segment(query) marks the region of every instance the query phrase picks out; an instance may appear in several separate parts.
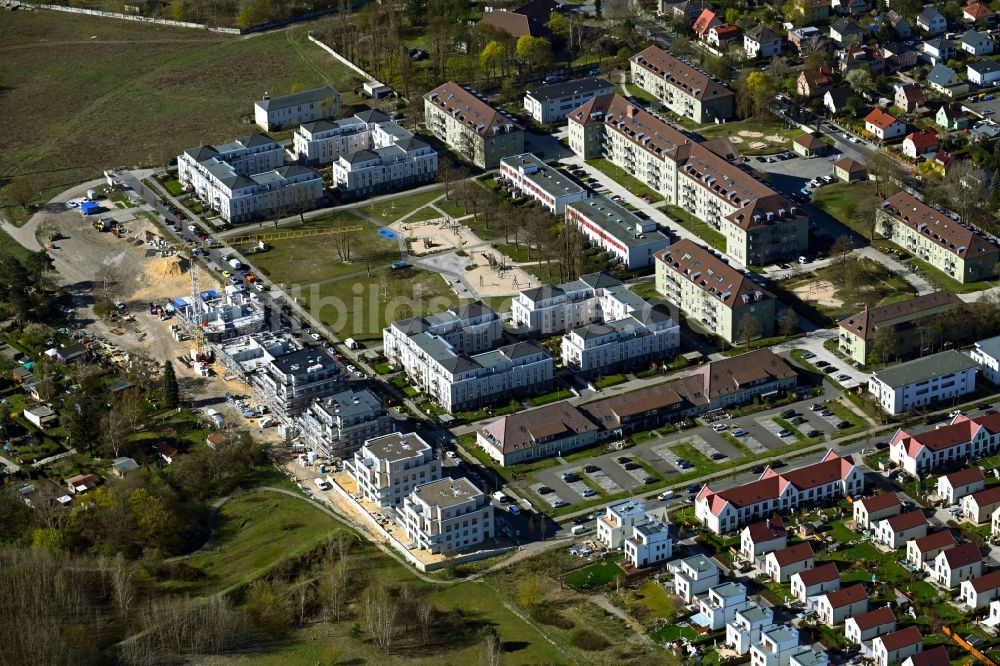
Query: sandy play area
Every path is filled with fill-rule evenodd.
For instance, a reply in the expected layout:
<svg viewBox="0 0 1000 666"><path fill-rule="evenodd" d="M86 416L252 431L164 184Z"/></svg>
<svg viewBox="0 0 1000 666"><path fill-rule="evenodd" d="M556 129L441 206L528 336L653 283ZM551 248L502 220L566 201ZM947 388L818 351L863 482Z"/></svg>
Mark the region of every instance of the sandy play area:
<svg viewBox="0 0 1000 666"><path fill-rule="evenodd" d="M746 144L747 148L751 150L760 150L765 148L769 145L782 146L788 143L788 138L774 134L765 136L763 132L748 130L741 130L727 138L735 145L739 145Z"/></svg>
<svg viewBox="0 0 1000 666"><path fill-rule="evenodd" d="M465 278L469 286L481 296L510 296L515 295L522 290L540 286L541 282L535 277L516 267L509 267L501 273L490 267L489 260L485 253L491 253L495 256L500 255L497 251L486 248L470 252L469 259L475 262L476 268L465 272Z"/></svg>
<svg viewBox="0 0 1000 666"><path fill-rule="evenodd" d="M792 289L793 293L804 301L825 307L838 308L844 305L843 301L835 296L835 287L829 280L815 280L817 281L807 282Z"/></svg>
<svg viewBox="0 0 1000 666"><path fill-rule="evenodd" d="M410 253L415 256L420 256L453 249L460 249L468 244L480 242L478 238L472 234L465 225L449 223L447 218L439 218L430 220L417 222L395 222L389 226L406 240Z"/></svg>

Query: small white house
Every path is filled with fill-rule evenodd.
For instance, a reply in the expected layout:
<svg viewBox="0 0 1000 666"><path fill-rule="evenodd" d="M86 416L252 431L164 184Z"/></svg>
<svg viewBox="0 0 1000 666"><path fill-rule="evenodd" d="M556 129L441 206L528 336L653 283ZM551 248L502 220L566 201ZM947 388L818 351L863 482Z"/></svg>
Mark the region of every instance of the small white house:
<svg viewBox="0 0 1000 666"><path fill-rule="evenodd" d="M988 574L962 581L960 587L959 600L975 612L987 606L993 601L1000 598L1000 570Z"/></svg>
<svg viewBox="0 0 1000 666"><path fill-rule="evenodd" d="M667 524L658 520L653 519L632 527L632 536L624 541L624 551L626 560L636 568L641 568L655 565L668 560L672 557L672 538Z"/></svg>
<svg viewBox="0 0 1000 666"><path fill-rule="evenodd" d="M840 585L840 575L836 564L831 562L803 571L793 574L790 579L790 588L792 597L804 604L808 604L808 600L838 589Z"/></svg>
<svg viewBox="0 0 1000 666"><path fill-rule="evenodd" d="M32 408L24 408L23 413L24 418L41 430L44 430L58 421L58 415L47 405L40 405Z"/></svg>
<svg viewBox="0 0 1000 666"><path fill-rule="evenodd" d="M633 527L638 524L646 522L647 518L643 502L627 500L606 507L605 515L600 517L596 522L597 526L597 538L607 549L614 550L620 548Z"/></svg>
<svg viewBox="0 0 1000 666"><path fill-rule="evenodd" d="M779 583L787 583L792 575L798 572L813 568L815 563L813 550L809 542L801 542L780 550L769 553L765 556L765 571L772 580Z"/></svg>
<svg viewBox="0 0 1000 666"><path fill-rule="evenodd" d="M979 86L989 86L994 84L1000 80L1000 64L996 60L983 60L972 62L967 64L967 77L970 82Z"/></svg>
<svg viewBox="0 0 1000 666"><path fill-rule="evenodd" d="M902 505L895 491L890 491L855 501L853 507L853 514L856 525L859 530L871 529L879 520L899 515L902 511Z"/></svg>
<svg viewBox="0 0 1000 666"><path fill-rule="evenodd" d="M749 652L752 645L759 644L761 630L774 624L774 613L772 607L762 607L753 602L747 608L736 611L733 620L726 625L726 645L742 656Z"/></svg>
<svg viewBox="0 0 1000 666"><path fill-rule="evenodd" d="M937 494L948 505L956 504L960 499L985 489L985 475L979 467L975 466L940 476L937 482Z"/></svg>
<svg viewBox="0 0 1000 666"><path fill-rule="evenodd" d="M875 638L873 642L874 659L877 666L892 666L917 653L923 649L922 636L916 626L910 626Z"/></svg>
<svg viewBox="0 0 1000 666"><path fill-rule="evenodd" d="M832 626L837 626L843 623L847 618L867 611L869 596L863 585L859 583L833 591L821 596L816 603L816 609L819 619L826 624Z"/></svg>
<svg viewBox="0 0 1000 666"><path fill-rule="evenodd" d="M902 136L906 133L906 124L901 122L890 114L878 108L874 108L865 118L865 128L867 132L879 140L884 141Z"/></svg>
<svg viewBox="0 0 1000 666"><path fill-rule="evenodd" d="M931 570L938 554L959 544L950 529L943 529L920 538L907 541L907 561L919 569Z"/></svg>
<svg viewBox="0 0 1000 666"><path fill-rule="evenodd" d="M981 574L983 566L983 560L979 547L973 543L964 543L937 554L934 563L933 578L940 585L949 589L957 587L964 581Z"/></svg>
<svg viewBox="0 0 1000 666"><path fill-rule="evenodd" d="M876 525L874 540L891 549L901 548L910 540L926 536L928 524L922 510L918 509L909 512L881 520Z"/></svg>
<svg viewBox="0 0 1000 666"><path fill-rule="evenodd" d="M891 608L885 606L849 617L845 621L844 631L846 640L851 643L859 645L867 643L876 637L894 631L896 627L896 618Z"/></svg>
<svg viewBox="0 0 1000 666"><path fill-rule="evenodd" d="M781 53L783 40L778 37L772 30L762 23L747 31L744 35L744 49L748 58L763 58L768 59Z"/></svg>
<svg viewBox="0 0 1000 666"><path fill-rule="evenodd" d="M674 564L674 591L676 595L684 599L686 603L691 603L696 596L705 592L719 583L720 570L706 555L694 555Z"/></svg>
<svg viewBox="0 0 1000 666"><path fill-rule="evenodd" d="M909 657L903 661L902 666L950 666L951 662L946 648L942 644L935 647L924 650Z"/></svg>
<svg viewBox="0 0 1000 666"><path fill-rule="evenodd" d="M747 526L741 531L741 542L740 553L746 559L752 562L770 552L787 547L787 534L780 516L765 520L757 522Z"/></svg>
<svg viewBox="0 0 1000 666"><path fill-rule="evenodd" d="M996 508L1000 507L1000 486L995 486L968 495L962 499L962 512L965 519L977 524L981 524L988 521Z"/></svg>
<svg viewBox="0 0 1000 666"><path fill-rule="evenodd" d="M699 599L699 613L691 620L697 624L701 619L706 623L701 625L713 631L720 630L733 620L737 611L747 609L751 603L747 601L746 587L742 583L727 582L708 589L708 594Z"/></svg>

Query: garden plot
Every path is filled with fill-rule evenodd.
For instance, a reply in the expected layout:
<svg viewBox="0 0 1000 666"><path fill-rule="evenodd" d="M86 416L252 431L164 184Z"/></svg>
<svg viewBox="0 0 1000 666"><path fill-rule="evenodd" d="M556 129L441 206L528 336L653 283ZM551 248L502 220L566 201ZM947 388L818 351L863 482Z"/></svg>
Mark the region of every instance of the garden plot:
<svg viewBox="0 0 1000 666"><path fill-rule="evenodd" d="M610 494L617 493L623 490L615 481L602 470L590 473L586 475L605 492Z"/></svg>
<svg viewBox="0 0 1000 666"><path fill-rule="evenodd" d="M787 444L793 443L797 440L793 432L786 437L782 437L778 434L785 429L771 418L756 419L755 421L770 432L770 433L783 442Z"/></svg>

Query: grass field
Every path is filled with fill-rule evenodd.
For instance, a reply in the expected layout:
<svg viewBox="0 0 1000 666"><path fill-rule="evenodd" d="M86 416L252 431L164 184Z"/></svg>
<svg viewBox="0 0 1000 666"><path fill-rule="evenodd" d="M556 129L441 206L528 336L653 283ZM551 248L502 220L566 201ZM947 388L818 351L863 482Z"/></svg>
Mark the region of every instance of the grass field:
<svg viewBox="0 0 1000 666"><path fill-rule="evenodd" d="M438 187L429 191L424 191L371 204L358 208L359 211L375 220L387 225L415 211L443 195L443 190ZM438 213L433 217L441 217ZM420 219L415 217L414 221Z"/></svg>
<svg viewBox="0 0 1000 666"><path fill-rule="evenodd" d="M624 576L624 572L618 564L616 556L598 561L593 564L566 574L563 579L568 585L579 590L588 590L597 589L612 582L617 576Z"/></svg>
<svg viewBox="0 0 1000 666"><path fill-rule="evenodd" d="M0 112L11 120L5 132L5 150L0 152L0 180L19 174L29 176L43 200L73 184L97 177L108 167L161 164L184 149L206 143L220 143L258 130L244 121L253 114L253 103L265 93L284 94L297 84L307 87L328 83L337 89L350 91L354 81L345 68L305 38L315 23L246 38L46 11L5 12L0 28L5 76ZM357 100L349 91L344 102Z"/></svg>
<svg viewBox="0 0 1000 666"><path fill-rule="evenodd" d="M724 235L690 213L676 206L668 205L661 209L666 215L678 224L690 231L714 248L722 252L726 251L727 243Z"/></svg>
<svg viewBox="0 0 1000 666"><path fill-rule="evenodd" d="M867 240L871 240L874 217L874 209L868 205L875 201L875 184L870 182L849 184L843 183L833 184L820 188L814 192L812 199L813 204L836 220Z"/></svg>
<svg viewBox="0 0 1000 666"><path fill-rule="evenodd" d="M648 186L629 174L626 170L616 165L604 158L599 158L592 160L588 160L587 164L597 169L607 175L632 193L650 202L657 202L665 200L663 196Z"/></svg>

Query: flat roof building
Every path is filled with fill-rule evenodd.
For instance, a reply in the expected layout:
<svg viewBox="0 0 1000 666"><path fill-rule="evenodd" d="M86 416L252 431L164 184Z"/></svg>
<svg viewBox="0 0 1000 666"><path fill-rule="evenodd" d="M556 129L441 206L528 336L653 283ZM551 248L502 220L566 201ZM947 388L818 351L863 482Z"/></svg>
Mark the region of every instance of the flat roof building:
<svg viewBox="0 0 1000 666"><path fill-rule="evenodd" d="M466 478L444 478L417 486L405 499L403 505L399 510L407 535L414 547L434 553L451 553L478 547L494 536L494 508L482 491Z"/></svg>
<svg viewBox="0 0 1000 666"><path fill-rule="evenodd" d="M412 433L392 433L366 441L354 455L353 461L348 461L345 467L357 484L359 493L366 499L381 507L399 506L410 492L419 485L441 479L441 465L433 450L419 435Z"/></svg>
<svg viewBox="0 0 1000 666"><path fill-rule="evenodd" d="M311 402L296 420L297 430L302 442L311 449L328 457L344 457L358 448L366 441L392 432L393 422L379 397L369 389L352 390L348 389Z"/></svg>
<svg viewBox="0 0 1000 666"><path fill-rule="evenodd" d="M566 118L569 112L596 96L614 93L614 85L605 79L596 77L590 77L536 87L526 91L524 98L524 108L535 121L541 124L553 123Z"/></svg>
<svg viewBox="0 0 1000 666"><path fill-rule="evenodd" d="M557 215L564 215L567 204L585 199L589 196L587 190L570 178L557 170L550 167L532 153L523 153L503 158L500 162L500 173L509 180L515 190L519 193L534 199L551 212Z"/></svg>
<svg viewBox="0 0 1000 666"><path fill-rule="evenodd" d="M975 391L977 363L968 356L954 350L948 350L939 353L876 371L869 380L868 389L885 412L896 415L915 408L928 406L938 401L969 394Z"/></svg>
<svg viewBox="0 0 1000 666"><path fill-rule="evenodd" d="M621 262L627 270L636 270L652 265L654 254L670 244L669 237L657 229L656 222L645 220L606 197L599 196L574 202L566 205L566 221L576 224L592 244L608 252L614 260Z"/></svg>

